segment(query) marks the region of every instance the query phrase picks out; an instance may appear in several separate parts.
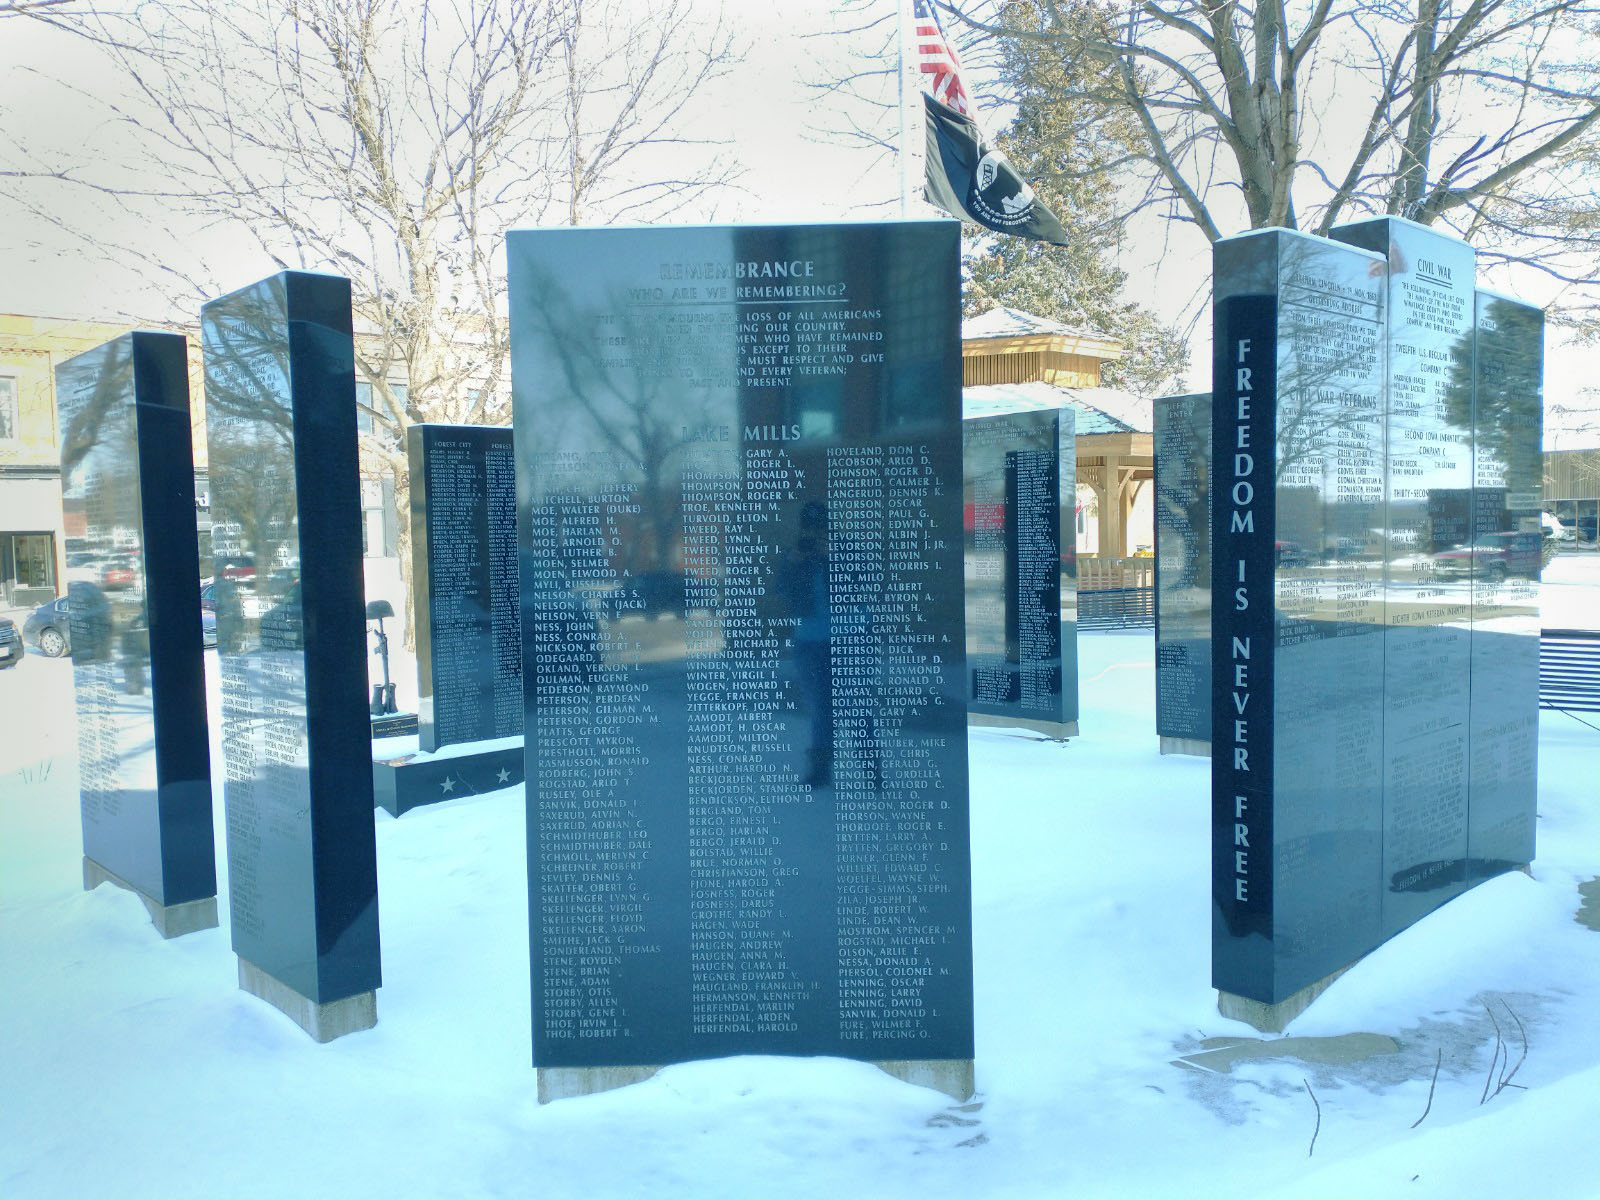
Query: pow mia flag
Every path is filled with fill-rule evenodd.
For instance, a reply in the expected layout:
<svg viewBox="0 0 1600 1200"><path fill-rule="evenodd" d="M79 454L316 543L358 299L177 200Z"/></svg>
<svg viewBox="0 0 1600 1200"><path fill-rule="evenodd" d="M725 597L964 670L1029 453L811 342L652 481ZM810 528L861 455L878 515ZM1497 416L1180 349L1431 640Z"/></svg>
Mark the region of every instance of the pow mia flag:
<svg viewBox="0 0 1600 1200"><path fill-rule="evenodd" d="M926 115L927 144L925 193L929 202L958 217L968 218L994 231L1066 246L1069 239L1056 216L1037 200L1031 186L1023 180L1003 153L987 145L978 126L971 118L943 104L928 93L923 93Z"/></svg>

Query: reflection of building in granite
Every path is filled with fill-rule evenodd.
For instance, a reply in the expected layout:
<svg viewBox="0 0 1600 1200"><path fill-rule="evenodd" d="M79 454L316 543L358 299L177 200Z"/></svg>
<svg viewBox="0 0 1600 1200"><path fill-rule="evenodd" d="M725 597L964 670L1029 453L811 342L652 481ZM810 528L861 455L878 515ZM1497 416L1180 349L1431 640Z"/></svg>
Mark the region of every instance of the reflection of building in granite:
<svg viewBox="0 0 1600 1200"><path fill-rule="evenodd" d="M1559 527L1551 525L1552 532L1562 546L1590 550L1600 547L1600 448L1549 451L1544 456L1543 510L1559 522Z"/></svg>
<svg viewBox="0 0 1600 1200"><path fill-rule="evenodd" d="M1034 400L1073 407L1077 421L1079 501L1075 542L1079 554L1111 559L1151 549L1149 409L1127 393L1100 386L1102 366L1123 356L1118 343L1015 310L997 308L963 323L963 380L976 398ZM34 605L61 593L74 565L66 562L58 463L53 396L53 365L131 329L131 325L0 314L0 515L0 607ZM361 524L364 556L397 561L402 516L396 508L396 480L377 450L394 446L384 438L380 399L373 381L359 376L356 385L357 422L362 444ZM202 563L210 561L214 552L197 326L169 327L188 337L195 431L197 525ZM383 386L403 405L409 393L402 363L386 374ZM827 419L818 394L799 399L811 422ZM146 321L139 328L170 328ZM358 352L366 343L357 331Z"/></svg>
<svg viewBox="0 0 1600 1200"><path fill-rule="evenodd" d="M1145 555L1153 550L1151 403L1122 390L1101 386L1103 366L1124 356L1120 343L1034 315L1001 306L962 322L963 390L968 401L1072 408L1076 426L1076 480L1078 501L1075 544L1078 555L1113 562L1132 554Z"/></svg>
<svg viewBox="0 0 1600 1200"><path fill-rule="evenodd" d="M81 504L73 499L63 504L55 396L55 369L67 360L135 329L164 329L186 336L189 365L197 529L201 562L210 563L213 552L198 327L155 322L125 323L0 313L0 609L32 607L65 593L70 580L117 587L128 547L113 535L81 542L69 557L67 538L82 539L86 529ZM364 553L371 558L394 557L398 530L393 479L370 454L363 457L361 502ZM374 425L370 381L357 383L358 424L370 442ZM403 398L406 391L403 379L390 379L387 385Z"/></svg>
<svg viewBox="0 0 1600 1200"><path fill-rule="evenodd" d="M99 322L0 314L0 608L42 604L65 591L70 567L89 582L102 582L83 573L88 564L77 555L68 562L65 539L84 534L82 508L69 508L63 521L59 443L56 429L55 370L63 361L101 345L130 327ZM108 540L105 558L118 548Z"/></svg>

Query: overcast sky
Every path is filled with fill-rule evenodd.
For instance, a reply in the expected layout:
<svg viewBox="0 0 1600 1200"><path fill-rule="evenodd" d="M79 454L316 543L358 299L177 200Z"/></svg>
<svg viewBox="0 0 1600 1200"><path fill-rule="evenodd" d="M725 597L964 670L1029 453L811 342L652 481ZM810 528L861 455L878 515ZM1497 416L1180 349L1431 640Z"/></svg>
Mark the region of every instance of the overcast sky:
<svg viewBox="0 0 1600 1200"><path fill-rule="evenodd" d="M727 5L744 58L728 77L710 90L685 117L698 136L727 142L726 151L745 166L740 191L720 196L700 216L717 220L770 221L861 219L895 215L899 173L892 159L825 133L830 122L817 91L808 87L837 65L838 39L809 37L833 28L829 0L787 0L781 7L738 0ZM140 295L137 275L94 260L66 234L0 201L0 311L43 314L160 316L153 301ZM75 98L50 81L50 75L80 81L89 95L104 95L103 73L83 49L24 20L0 19L0 128L23 130L41 144L77 149L116 132L85 98ZM1125 238L1123 265L1130 275L1129 296L1176 322L1203 314L1210 253L1190 228L1149 220ZM272 268L248 252L236 231L173 230L188 247L202 247L212 274L228 287L244 285ZM142 223L128 223L102 201L59 189L38 192L46 209L106 238L151 239ZM1600 379L1600 352L1573 350L1552 334L1547 359L1547 396L1559 400ZM1194 330L1189 387L1209 388L1209 332L1203 319ZM1554 297L1549 282L1533 278L1495 285L1543 305ZM1005 114L990 113L990 125Z"/></svg>

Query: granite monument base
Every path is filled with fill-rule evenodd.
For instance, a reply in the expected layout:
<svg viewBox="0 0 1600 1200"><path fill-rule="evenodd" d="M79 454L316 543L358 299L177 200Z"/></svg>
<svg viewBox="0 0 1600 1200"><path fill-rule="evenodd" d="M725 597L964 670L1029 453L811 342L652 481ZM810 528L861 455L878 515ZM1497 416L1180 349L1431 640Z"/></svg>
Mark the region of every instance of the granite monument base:
<svg viewBox="0 0 1600 1200"><path fill-rule="evenodd" d="M587 1068L537 1068L537 1097L540 1104L598 1093L645 1081L661 1070L661 1066L612 1066ZM899 1060L877 1061L872 1064L897 1079L918 1086L929 1088L964 1102L975 1095L975 1072L973 1059L959 1060Z"/></svg>
<svg viewBox="0 0 1600 1200"><path fill-rule="evenodd" d="M1211 743L1207 740L1191 738L1160 736L1160 755L1176 754L1187 755L1207 758L1211 758Z"/></svg>
<svg viewBox="0 0 1600 1200"><path fill-rule="evenodd" d="M219 926L217 898L212 896L172 905L164 905L92 859L84 855L82 862L84 890L91 891L102 883L107 882L134 893L141 899L150 915L153 924L162 937L168 939Z"/></svg>
<svg viewBox="0 0 1600 1200"><path fill-rule="evenodd" d="M372 1028L377 1024L376 991L367 991L328 1003L316 1003L245 959L239 958L238 978L241 989L273 1006L290 1018L318 1043L326 1043L344 1035Z"/></svg>
<svg viewBox="0 0 1600 1200"><path fill-rule="evenodd" d="M1065 722L1055 722L1023 717L999 716L968 712L968 727L1005 728L1026 729L1056 740L1065 740L1079 736L1079 726L1077 721Z"/></svg>
<svg viewBox="0 0 1600 1200"><path fill-rule="evenodd" d="M932 1059L928 1060L896 1060L876 1061L873 1065L901 1081L938 1091L960 1102L970 1100L975 1094L975 1064L973 1059L947 1060Z"/></svg>
<svg viewBox="0 0 1600 1200"><path fill-rule="evenodd" d="M434 753L412 750L373 760L375 805L397 817L415 807L521 785L525 776L523 740L520 736L461 746L451 746Z"/></svg>
<svg viewBox="0 0 1600 1200"><path fill-rule="evenodd" d="M1244 1022L1264 1033L1282 1033L1289 1023L1306 1010L1322 993L1355 964L1350 964L1310 984L1275 1004L1263 1002L1225 991L1218 991L1218 1010L1224 1017Z"/></svg>

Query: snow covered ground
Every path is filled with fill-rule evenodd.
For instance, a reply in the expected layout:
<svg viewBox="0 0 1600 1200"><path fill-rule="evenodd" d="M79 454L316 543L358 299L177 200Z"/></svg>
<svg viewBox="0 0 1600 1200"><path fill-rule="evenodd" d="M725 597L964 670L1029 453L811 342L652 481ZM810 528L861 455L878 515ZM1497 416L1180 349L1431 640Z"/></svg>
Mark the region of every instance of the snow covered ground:
<svg viewBox="0 0 1600 1200"><path fill-rule="evenodd" d="M522 798L520 788L376 819L385 977L377 1028L318 1047L283 1016L237 989L223 882L222 928L163 943L135 897L109 886L82 893L69 663L31 656L0 683L0 1198L105 1197L689 1197L1436 1197L1600 1197L1600 933L1579 924L1580 885L1600 875L1600 731L1559 713L1542 713L1538 859L1531 874L1502 876L1459 899L1355 966L1287 1030L1302 1055L1338 1057L1354 1032L1393 1038L1393 1050L1347 1063L1264 1057L1217 1070L1174 1065L1211 1038L1254 1034L1218 1016L1208 983L1207 764L1155 754L1152 641L1147 631L1080 638L1084 737L1063 745L989 729L971 734L978 1099L962 1106L849 1061L743 1058L678 1066L621 1091L538 1107L530 1062ZM1549 578L1565 624L1596 624L1600 563L1558 558Z"/></svg>

